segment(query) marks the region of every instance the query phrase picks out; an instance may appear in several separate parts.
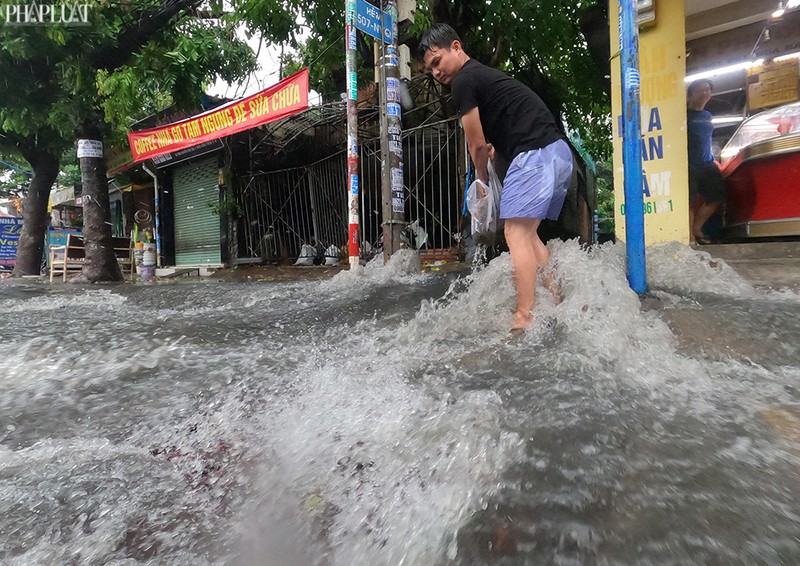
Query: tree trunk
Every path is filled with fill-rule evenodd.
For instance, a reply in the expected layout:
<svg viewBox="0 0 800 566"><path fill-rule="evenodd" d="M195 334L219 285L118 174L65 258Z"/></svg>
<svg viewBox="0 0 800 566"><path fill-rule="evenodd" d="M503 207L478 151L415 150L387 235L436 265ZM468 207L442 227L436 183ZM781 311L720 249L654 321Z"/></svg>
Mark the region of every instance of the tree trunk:
<svg viewBox="0 0 800 566"><path fill-rule="evenodd" d="M70 282L79 284L115 281L122 281L123 277L113 249L111 225L111 219L105 159L102 154L102 135L95 129L91 129L89 138L101 143L98 156L89 156L79 157L81 171L83 212L85 252L86 261L81 274Z"/></svg>
<svg viewBox="0 0 800 566"><path fill-rule="evenodd" d="M33 172L33 176L24 201L23 224L20 236L14 269L12 273L12 277L20 277L24 275L40 275L44 244L44 237L48 221L47 208L50 192L59 172L58 158L54 154L41 150L30 152L24 151L23 156L31 165Z"/></svg>

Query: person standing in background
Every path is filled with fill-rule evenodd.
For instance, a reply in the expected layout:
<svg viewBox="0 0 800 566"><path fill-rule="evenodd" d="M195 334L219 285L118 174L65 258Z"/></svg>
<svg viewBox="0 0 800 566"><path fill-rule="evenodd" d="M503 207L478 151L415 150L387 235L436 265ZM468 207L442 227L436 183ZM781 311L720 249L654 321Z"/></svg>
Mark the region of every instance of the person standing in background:
<svg viewBox="0 0 800 566"><path fill-rule="evenodd" d="M690 243L707 244L711 243L702 230L703 226L721 205L725 197L725 188L724 179L712 153L713 115L704 108L712 97L713 87L711 81L701 79L690 84L687 90L687 137L689 170L690 212ZM695 211L695 201L699 195L703 201Z"/></svg>

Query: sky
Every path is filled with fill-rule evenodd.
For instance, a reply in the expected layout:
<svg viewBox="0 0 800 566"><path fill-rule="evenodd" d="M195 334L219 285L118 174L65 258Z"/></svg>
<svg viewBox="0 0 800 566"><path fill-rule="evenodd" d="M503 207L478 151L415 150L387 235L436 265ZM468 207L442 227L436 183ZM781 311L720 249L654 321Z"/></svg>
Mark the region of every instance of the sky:
<svg viewBox="0 0 800 566"><path fill-rule="evenodd" d="M239 99L256 93L278 82L279 78L280 45L269 45L265 42L258 49L262 38L257 34L248 39L245 34L242 26L237 31L237 35L248 44L254 53L259 53L257 58L260 68L246 79L238 83L231 84L219 78L208 90L208 94L229 99ZM309 94L309 101L312 105L318 102L319 95L313 90ZM303 39L301 34L298 39Z"/></svg>
<svg viewBox="0 0 800 566"><path fill-rule="evenodd" d="M237 35L248 44L254 53L258 53L258 61L260 69L253 73L246 79L240 83L230 84L219 78L214 85L208 89L208 93L220 97L233 99L249 96L279 81L279 65L280 47L263 43L259 52L260 36L256 35L248 39L242 28L238 28Z"/></svg>

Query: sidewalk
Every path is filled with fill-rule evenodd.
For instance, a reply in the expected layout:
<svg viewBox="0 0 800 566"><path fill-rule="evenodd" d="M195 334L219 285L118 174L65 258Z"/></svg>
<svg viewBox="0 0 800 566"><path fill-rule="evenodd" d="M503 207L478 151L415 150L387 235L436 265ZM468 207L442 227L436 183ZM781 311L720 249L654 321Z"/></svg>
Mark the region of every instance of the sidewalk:
<svg viewBox="0 0 800 566"><path fill-rule="evenodd" d="M694 246L695 249L709 253L712 257L723 259L743 277L758 287L789 287L795 289L800 289L800 241L796 242L777 242L707 245L701 246Z"/></svg>

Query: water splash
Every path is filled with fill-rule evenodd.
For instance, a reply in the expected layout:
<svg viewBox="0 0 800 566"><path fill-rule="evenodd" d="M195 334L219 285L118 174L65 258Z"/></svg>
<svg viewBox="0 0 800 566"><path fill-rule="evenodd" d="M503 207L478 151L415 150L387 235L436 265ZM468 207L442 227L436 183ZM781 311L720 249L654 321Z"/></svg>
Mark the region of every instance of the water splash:
<svg viewBox="0 0 800 566"><path fill-rule="evenodd" d="M83 290L16 292L1 299L0 326L9 330L0 353L0 459L0 562L14 564L402 564L720 562L796 561L798 451L796 429L800 405L797 301L792 293L755 290L732 275L726 265L681 246L651 250L648 283L661 296L662 310L644 312L625 280L623 247L610 244L585 249L574 242L550 243L561 303L539 286L533 329L514 341L507 337L514 295L507 254L468 275L417 274L410 256L324 282L261 285L193 284L113 289L86 296Z"/></svg>
<svg viewBox="0 0 800 566"><path fill-rule="evenodd" d="M693 249L685 245L674 242L648 248L647 258L648 284L653 288L667 291L682 295L694 295L701 293L728 296L748 297L755 295L755 289L722 259L713 258L709 253Z"/></svg>
<svg viewBox="0 0 800 566"><path fill-rule="evenodd" d="M119 307L127 298L116 294L109 290L102 289L100 290L83 291L78 295L65 292L58 294L54 293L46 296L37 296L24 301L14 300L8 300L0 301L0 311L13 312L54 311L60 309L88 308L93 309L113 309Z"/></svg>
<svg viewBox="0 0 800 566"><path fill-rule="evenodd" d="M336 293L346 292L354 288L361 288L400 282L411 284L423 281L430 277L421 273L421 265L417 251L406 249L401 249L392 256L385 267L382 255L378 255L360 269L341 271L331 279L322 283L321 287L325 292Z"/></svg>

